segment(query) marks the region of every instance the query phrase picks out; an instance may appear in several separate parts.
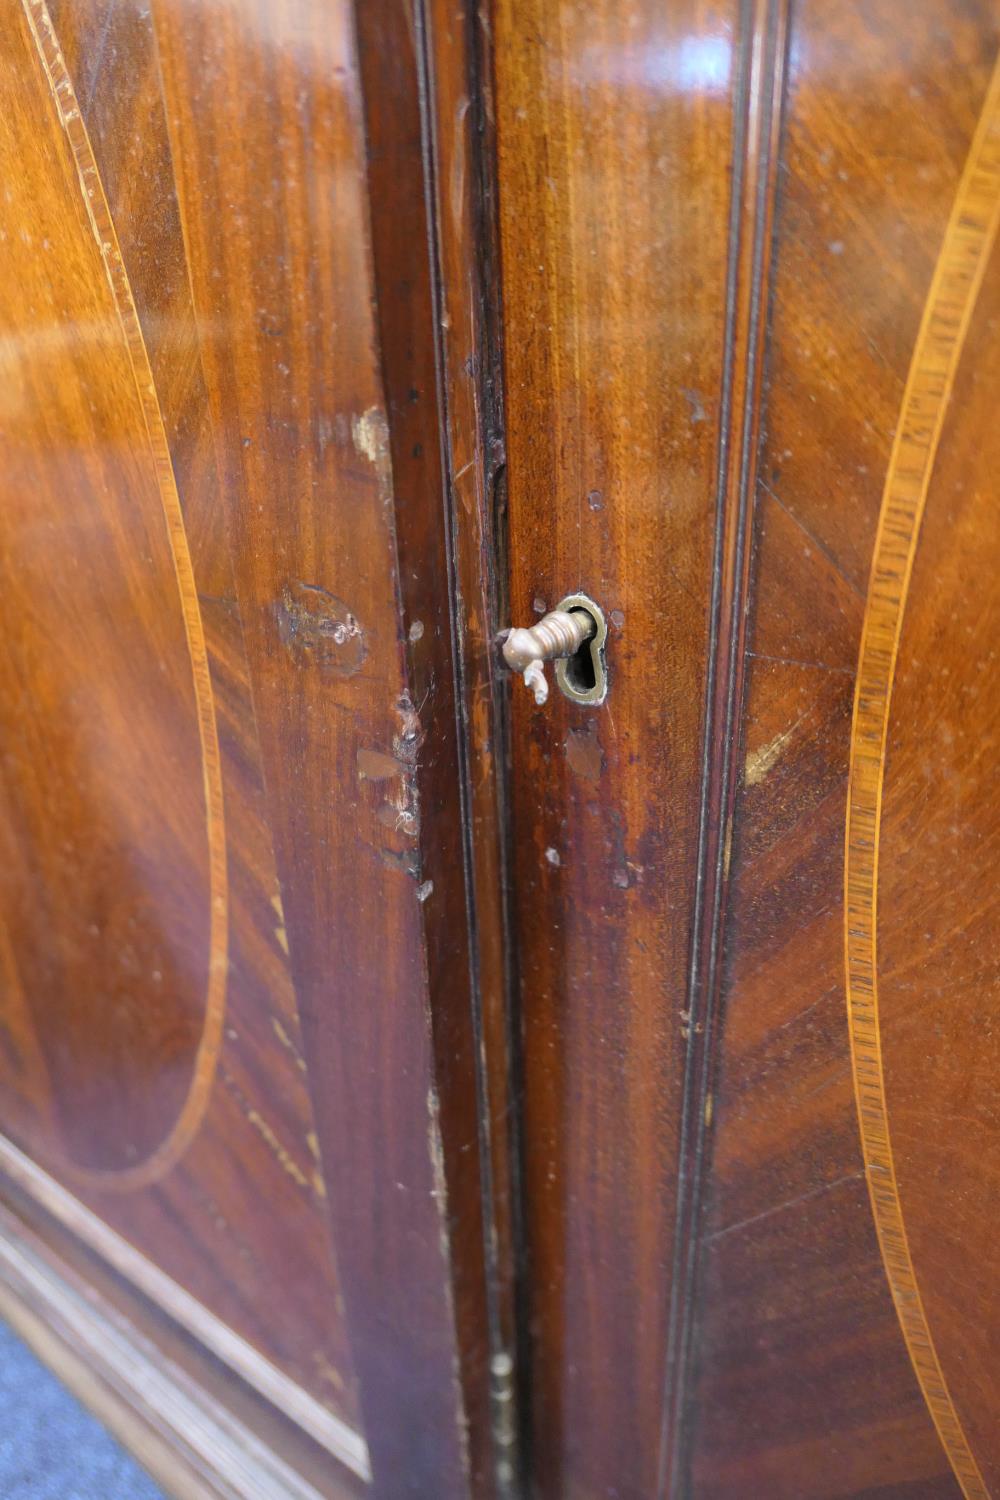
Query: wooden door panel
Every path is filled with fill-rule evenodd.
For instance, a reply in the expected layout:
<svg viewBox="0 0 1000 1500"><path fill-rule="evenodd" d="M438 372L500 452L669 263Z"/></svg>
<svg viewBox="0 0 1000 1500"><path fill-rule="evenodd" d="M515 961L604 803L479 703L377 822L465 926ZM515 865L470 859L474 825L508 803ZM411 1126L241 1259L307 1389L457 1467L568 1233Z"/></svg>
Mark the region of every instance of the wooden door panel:
<svg viewBox="0 0 1000 1500"><path fill-rule="evenodd" d="M980 0L695 3L394 0L11 0L0 21L0 1308L59 1361L126 1428L183 1497L537 1499L985 1500L1000 1492L994 1302L996 866L997 391L1000 314L1000 23ZM504 680L497 634L583 590L609 622L607 699L587 707Z"/></svg>
<svg viewBox="0 0 1000 1500"><path fill-rule="evenodd" d="M40 1151L96 1189L155 1181L196 1133L217 1060L224 1007L228 906L218 734L194 575L161 420L134 310L109 243L107 276L97 236L112 237L83 133L65 136L52 115L58 72L48 77L32 35L20 26L5 71L5 158L10 218L21 230L7 233L4 321L8 354L4 457L5 660L3 681L5 764L3 803L7 991L14 1005L7 1085L25 1089L20 1112L8 1104L8 1126L32 1134ZM47 265L57 255L63 274L54 281Z"/></svg>
<svg viewBox="0 0 1000 1500"><path fill-rule="evenodd" d="M706 764L706 682L719 638L711 578L736 531L717 529L720 442L734 439L733 364L727 354L728 167L734 147L735 64L730 6L499 4L495 29L512 621L527 624L569 592L588 592L610 620L608 700L599 710L569 704L555 691L543 709L516 685L513 693L512 781L517 929L524 1027L526 1248L528 1254L533 1466L540 1493L654 1495L660 1482L661 1431L670 1407L674 1271L687 1213L677 1176L691 1143L681 1137L690 1036L703 1030L688 984L691 947L713 902L699 875L712 860L703 820L719 766Z"/></svg>
<svg viewBox="0 0 1000 1500"><path fill-rule="evenodd" d="M989 1207L996 1195L997 833L992 805L998 742L995 654L998 617L997 429L991 413L999 362L1000 257L994 244L957 365L921 518L905 538L913 558L910 582L898 601L899 642L882 766L876 931L872 933L884 1075L884 1106L912 1267L950 1406L930 1396L953 1456L966 1472L968 1494L975 1493L975 1467L985 1494L1000 1489L995 1348L996 1237ZM981 172L987 209L999 213L1000 126L994 85L989 166ZM886 1256L890 1277L904 1284L908 1268ZM950 1414L962 1422L964 1445L951 1436ZM907 1331L916 1355L921 1329L915 1325Z"/></svg>
<svg viewBox="0 0 1000 1500"><path fill-rule="evenodd" d="M54 1218L131 1285L78 1264L145 1332L174 1349L148 1299L327 1451L327 1471L277 1428L274 1442L328 1494L373 1477L376 1493L452 1496L488 1485L488 1362L476 1093L447 567L414 587L405 549L445 548L442 474L422 465L401 416L388 414L383 382L404 375L391 356L399 312L372 263L365 127L350 5L210 6L23 0L3 20L4 170L10 181L0 251L4 282L3 550L13 585L6 591L4 843L4 1066L0 1158L14 1207L26 1192L43 1211L39 1232L78 1265ZM410 335L426 341L430 388L411 372L405 402L436 432L435 327L429 304ZM426 245L408 241L409 274L431 274Z"/></svg>
<svg viewBox="0 0 1000 1500"><path fill-rule="evenodd" d="M124 8L105 36L105 56L120 63L112 79L91 68L82 85L102 106L91 123L67 66L88 67L96 39L67 4L48 17L41 6L12 17L3 80L7 88L5 155L19 229L5 238L6 334L12 367L4 432L7 673L2 696L11 714L4 786L6 1019L18 1029L7 1052L4 1126L19 1144L323 1408L352 1423L358 1419L326 1218L325 1197L265 808L249 681L228 553L150 29ZM262 1203L286 1225L281 1240L270 1235ZM96 153L106 147L113 166L105 179ZM31 1185L25 1162L11 1157L12 1168ZM138 143L128 122L145 121Z"/></svg>
<svg viewBox="0 0 1000 1500"><path fill-rule="evenodd" d="M756 567L740 792L734 826L723 1040L714 1092L714 1161L703 1236L693 1493L715 1496L977 1495L991 1493L992 1429L983 1419L992 1384L979 1355L989 1327L989 1260L966 1214L987 1218L989 1011L993 917L980 860L989 857L992 799L980 765L994 738L983 636L995 611L993 509L984 481L992 440L977 391L989 380L995 339L994 159L977 130L995 130L992 76L1000 37L989 10L929 4L906 8L794 7L773 273L768 387L756 504ZM930 481L922 524L909 506L930 448ZM967 1139L981 1184L975 1211L962 1167ZM914 552L913 575L900 600L901 549ZM901 626L894 688L885 653ZM986 278L979 296L968 279L980 257ZM888 741L871 762L888 702Z"/></svg>
<svg viewBox="0 0 1000 1500"><path fill-rule="evenodd" d="M513 621L581 587L613 612L608 701L597 713L514 693L512 779L519 954L525 1049L526 1226L534 1472L542 1493L775 1497L988 1494L993 1459L989 1215L993 945L989 764L996 733L986 686L996 560L982 400L991 378L992 78L1000 37L988 6L817 6L768 0L729 11L498 5L495 31ZM922 523L911 517L913 564L883 766L878 912L869 917L871 986L878 980L882 1080L873 1096L874 1050L852 901L875 810L861 803L874 669L886 653L885 580L906 573L897 490L914 482L909 430L933 423L932 401L949 412ZM905 405L921 357L931 361L922 407ZM945 334L966 345L956 370L942 371ZM973 1062L961 1040L973 1019L983 1041ZM849 787L857 824L845 875Z"/></svg>

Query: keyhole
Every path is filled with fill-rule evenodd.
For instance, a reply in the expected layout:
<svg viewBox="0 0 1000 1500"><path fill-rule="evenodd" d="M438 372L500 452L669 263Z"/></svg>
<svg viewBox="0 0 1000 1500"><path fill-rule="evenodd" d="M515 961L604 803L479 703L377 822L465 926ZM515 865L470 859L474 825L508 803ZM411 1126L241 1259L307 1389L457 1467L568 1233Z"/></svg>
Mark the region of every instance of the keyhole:
<svg viewBox="0 0 1000 1500"><path fill-rule="evenodd" d="M574 692L583 695L592 693L596 685L596 671L591 647L593 636L584 641L574 655L566 659L565 668L567 682L572 688ZM571 612L585 614L590 620L595 619L589 610L575 609Z"/></svg>
<svg viewBox="0 0 1000 1500"><path fill-rule="evenodd" d="M567 698L581 705L596 706L604 702L607 691L607 672L605 654L607 627L603 613L599 606L585 594L575 594L561 601L556 608L572 613L583 613L593 621L594 629L589 638L583 642L574 655L557 661L555 673L557 685Z"/></svg>

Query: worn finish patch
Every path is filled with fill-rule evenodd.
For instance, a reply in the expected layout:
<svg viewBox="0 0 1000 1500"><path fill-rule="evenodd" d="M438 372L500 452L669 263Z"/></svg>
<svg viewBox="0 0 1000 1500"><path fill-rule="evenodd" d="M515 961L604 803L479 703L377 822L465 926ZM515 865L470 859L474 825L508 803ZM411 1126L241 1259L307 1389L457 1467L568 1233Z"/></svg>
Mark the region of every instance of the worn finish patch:
<svg viewBox="0 0 1000 1500"><path fill-rule="evenodd" d="M598 782L604 768L604 758L595 725L591 722L585 728L579 729L573 728L569 730L566 746L566 756L570 769L577 775L591 782Z"/></svg>
<svg viewBox="0 0 1000 1500"><path fill-rule="evenodd" d="M339 676L350 676L359 670L367 655L367 647L361 624L345 602L318 585L294 581L284 585L276 611L280 637L283 643L297 659Z"/></svg>
<svg viewBox="0 0 1000 1500"><path fill-rule="evenodd" d="M379 781L386 780L401 775L403 768L394 756L383 751L362 746L357 752L358 777L362 780Z"/></svg>

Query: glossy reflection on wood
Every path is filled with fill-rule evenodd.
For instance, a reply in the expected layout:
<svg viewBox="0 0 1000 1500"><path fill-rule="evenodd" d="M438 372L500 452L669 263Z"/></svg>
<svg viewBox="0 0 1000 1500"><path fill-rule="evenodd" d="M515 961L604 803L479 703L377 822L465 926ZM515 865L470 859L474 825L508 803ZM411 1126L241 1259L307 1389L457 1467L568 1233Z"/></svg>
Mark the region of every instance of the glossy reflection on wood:
<svg viewBox="0 0 1000 1500"><path fill-rule="evenodd" d="M488 1391L475 1085L455 731L441 473L418 463L411 424L436 431L433 307L420 305L411 330L430 375L426 406L394 424L383 389L382 351L403 347L403 305L372 263L363 116L350 6L236 4L225 12L173 3L25 0L3 19L1 146L19 195L8 194L0 256L4 282L3 557L11 575L0 708L16 752L4 762L4 1018L10 1038L1 1124L59 1180L4 1148L12 1201L26 1191L339 1459L367 1475L366 1428L377 1494L461 1496L470 1485L466 1414ZM396 570L406 547L442 559L416 586ZM486 1415L473 1422L473 1461L485 1467ZM425 243L409 237L413 274L430 275ZM122 1193L77 1169L116 1168ZM157 1155L180 1119L186 1131L169 1161ZM405 372L386 358L391 396Z"/></svg>
<svg viewBox="0 0 1000 1500"><path fill-rule="evenodd" d="M921 1394L893 1304L873 1222L854 1100L844 977L844 853L852 707L866 599L883 581L868 577L893 441L920 321L1000 39L987 7L927 4L897 14L805 5L793 9L764 426L742 786L734 828L724 1036L714 1099L715 1155L705 1231L692 1493L696 1496L906 1496L953 1497L962 1492ZM955 1209L940 1202L933 1232L926 1222L928 1198L906 1187L902 1162L930 1148L928 1116L940 1132L955 1107L944 1088L893 1061L892 1026L903 1021L920 1068L944 1054L964 1070L973 1065L972 1048L941 1053L938 1031L919 1020L931 998L923 974L930 917L902 893L931 854L912 818L909 862L898 844L880 864L879 941L892 931L919 968L884 1019L891 1127L900 1109L900 1183L908 1233L924 1224L924 1249L910 1245L934 1340L949 1327L933 1312L961 1261L948 1259ZM923 676L924 729L916 701L893 711L894 738L907 718L921 747L920 785L934 777L937 679ZM917 552L924 606L951 619L959 605L939 563L944 533ZM969 464L977 444L970 421L943 438L937 467ZM958 618L944 631L935 641L942 670L974 657ZM951 730L974 759L985 733L972 697ZM959 1379L952 1398L970 1431L976 1407ZM989 828L988 800L982 786L976 814L966 805L969 828ZM981 578L967 595L989 617L991 591ZM992 319L984 303L972 323L987 340ZM972 1003L954 967L953 1005ZM983 1310L976 1309L963 1337L977 1339ZM885 796L893 798L891 739ZM934 527L935 479L926 522Z"/></svg>
<svg viewBox="0 0 1000 1500"><path fill-rule="evenodd" d="M956 1462L969 1475L966 1494L992 1494L1000 1492L1000 1445L997 1435L996 1311L997 1243L989 1205L995 1195L998 1132L996 1007L1000 934L996 873L1000 833L992 807L1000 733L1000 695L997 691L1000 532L994 488L1000 445L990 408L1000 369L1000 257L994 249L965 343L920 526L904 610L885 749L878 874L877 983L886 1108L901 1210L925 1319L960 1434L945 1434ZM1000 208L1000 180L994 179L994 211Z"/></svg>
<svg viewBox="0 0 1000 1500"><path fill-rule="evenodd" d="M955 1119L963 1065L956 1037L940 1059L907 999L885 1016L887 1091L904 1129L899 1191L915 1205L913 1258L956 1371L953 1402L975 1457L936 1433L900 1327L872 1218L854 1101L843 970L845 814L854 682L877 518L907 371L933 270L997 51L996 18L983 6L745 7L732 31L733 61L709 78L710 36L682 17L683 45L646 29L637 6L615 16L498 7L497 58L507 360L514 620L568 588L645 584L637 618L660 632L617 663L608 704L627 762L617 761L611 722L587 738L558 701L541 715L515 694L515 826L527 1064L528 1208L537 1471L543 1490L721 1496L976 1495L991 1458L984 1422L992 1388L981 1356L959 1357L959 1301L982 1351L989 1340L987 1304L964 1264L975 1238L942 1181L962 1182L956 1135L944 1133L930 1162L923 1149L934 1107ZM666 723L680 728L670 630L683 619L694 659L706 554L691 563L689 602L664 606L670 584L643 571L651 555L667 574L686 565L669 547L671 503L686 466L676 446L663 459L662 533L643 506L647 401L669 434L676 387L698 395L692 413L722 427L705 508L717 497L719 591L711 613L718 647L699 667L708 720L702 854L696 866L675 823L669 847L685 876L672 900L674 868L657 872L661 922L686 921L682 892L701 881L681 1023L690 1032L684 1104L642 1018L667 1016L675 960L641 931L646 967L628 968L629 913L608 904L615 852L634 823L629 799L641 791L647 810L691 804L657 779L684 764L677 740L646 740L630 713L632 687L655 682ZM973 672L990 623L989 526L967 517L963 535L979 537L984 557L964 612L927 560L928 636L964 695L948 761L916 771L937 717L925 668L922 718L912 700L913 767L899 792L920 880L897 846L890 886L900 894L904 989L954 1005L961 972L944 943L930 994L913 970L936 866L918 840L927 803L913 782L942 781L940 844L956 806L942 779L965 767L962 829L988 859L988 791L974 776L993 742L988 694L951 663L964 630ZM702 174L679 212L655 218L655 187L637 194L630 172L643 158L635 121L671 96L701 110L725 73L733 137L726 245L703 230L700 260L681 248L714 188ZM718 406L669 363L698 311L709 330L707 295L658 324L659 298L696 258L700 269L729 266ZM644 384L651 365L619 356L620 305L641 288L650 345L664 361L657 405ZM580 459L611 467L628 550L619 555L614 528L595 542ZM953 907L982 913L965 946L989 986L991 905L969 892L985 878L971 846ZM667 1373L662 1449L650 1416L661 1357ZM584 771L596 780L591 824L579 818ZM729 765L743 772L735 820L728 826ZM752 590L746 524L757 506L757 558ZM674 1300L669 1342L657 1317L672 1275ZM706 1121L716 1133L715 1174L703 1174ZM642 279L652 247L664 252L654 285ZM613 260L622 223L629 226L627 267ZM695 1293L693 1348L685 1347L685 1305ZM641 1116L654 1078L663 1115ZM978 412L956 440L965 465ZM974 1114L987 1153L988 1096ZM974 322L986 343L994 326L984 304ZM677 1171L676 1255L667 1245ZM739 713L744 661L748 679L745 731ZM645 1163L669 1142L658 1179ZM601 851L599 819L619 819ZM688 1224L699 1228L694 1255L684 1252ZM721 1036L714 1006L716 975L722 982ZM624 608L623 648L637 615ZM752 635L741 640L749 589ZM671 116L670 146L687 136Z"/></svg>
<svg viewBox="0 0 1000 1500"><path fill-rule="evenodd" d="M324 1200L264 806L253 716L231 576L149 14L67 2L11 15L3 78L13 101L5 150L17 154L23 216L5 237L6 341L19 404L3 424L15 486L3 514L21 530L9 533L11 626L3 708L26 722L5 780L5 839L20 839L17 865L8 860L4 1004L8 1026L32 1020L41 1038L6 1082L4 1127L244 1339L241 1371L281 1369L290 1406L300 1388L332 1414L355 1415L349 1361L338 1316ZM40 916L49 982L23 962ZM31 1079L48 1084L54 1118L29 1112ZM259 1211L269 1200L288 1233L274 1236ZM45 844L56 819L56 868ZM266 1314L260 1288L279 1287ZM86 963L75 985L64 965Z"/></svg>
<svg viewBox="0 0 1000 1500"><path fill-rule="evenodd" d="M511 570L511 621L527 624L569 592L586 591L610 621L608 702L596 710L572 706L556 691L541 710L518 682L512 687L514 866L525 1056L525 1179L534 1479L543 1495L655 1494L659 1484L676 1224L683 1083L691 1035L688 965L695 917L719 442L728 417L724 389L728 188L733 126L733 8L499 3L495 27Z"/></svg>
<svg viewBox="0 0 1000 1500"><path fill-rule="evenodd" d="M1000 345L1000 22L987 0L782 0L462 1L12 0L0 18L0 1022L0 1300L70 1368L89 1338L102 1401L135 1370L140 1441L165 1441L146 1381L174 1412L200 1388L226 1450L208 1493L240 1489L242 1432L265 1444L248 1493L306 1500L369 1492L383 1500L597 1500L983 1500L1000 1495L994 1189L997 1166L996 668ZM531 696L501 675L494 636L582 589L608 616L609 696L597 709ZM174 1433L186 1477L209 1450Z"/></svg>
<svg viewBox="0 0 1000 1500"><path fill-rule="evenodd" d="M6 1128L25 1131L45 1154L94 1177L124 1173L128 1182L161 1155L193 1092L191 1126L196 1129L217 1059L224 1002L227 899L219 755L204 636L180 506L142 337L97 171L69 81L42 13L32 7L9 32L10 49L1 77L6 198L0 323L4 337L1 546L4 574L0 700L5 746L0 814L7 1092Z"/></svg>

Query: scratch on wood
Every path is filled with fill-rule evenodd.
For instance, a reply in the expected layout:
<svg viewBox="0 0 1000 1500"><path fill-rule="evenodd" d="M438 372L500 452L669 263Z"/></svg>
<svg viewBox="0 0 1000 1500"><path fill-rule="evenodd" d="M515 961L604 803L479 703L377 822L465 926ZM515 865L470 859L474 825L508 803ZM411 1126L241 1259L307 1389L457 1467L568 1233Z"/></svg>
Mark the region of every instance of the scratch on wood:
<svg viewBox="0 0 1000 1500"><path fill-rule="evenodd" d="M257 1110L250 1108L246 1113L246 1118L269 1147L283 1169L292 1180L301 1187L307 1189L311 1186L309 1178L301 1169L288 1151L282 1144L270 1126Z"/></svg>
<svg viewBox="0 0 1000 1500"><path fill-rule="evenodd" d="M746 786L754 786L760 784L773 768L788 746L803 720L801 716L792 726L778 734L764 746L747 754L744 770L744 782Z"/></svg>
<svg viewBox="0 0 1000 1500"><path fill-rule="evenodd" d="M325 1180L323 1176L322 1163L318 1139L314 1131L309 1131L306 1136L306 1144L316 1164L312 1176L313 1187L316 1194L320 1199L325 1199L327 1195Z"/></svg>
<svg viewBox="0 0 1000 1500"><path fill-rule="evenodd" d="M440 1125L440 1106L436 1090L432 1087L428 1092L428 1143L433 1175L432 1196L437 1207L441 1253L447 1272L444 1278L444 1288L451 1312L454 1317L453 1279L450 1271L451 1257L444 1150ZM464 1470L469 1473L468 1421L461 1393L461 1374L457 1345L453 1357L453 1378Z"/></svg>
<svg viewBox="0 0 1000 1500"><path fill-rule="evenodd" d="M465 198L465 160L466 128L465 123L471 102L467 96L463 95L458 100L456 109L450 193L451 214L456 225L462 225Z"/></svg>
<svg viewBox="0 0 1000 1500"><path fill-rule="evenodd" d="M379 822L393 831L415 839L419 832L418 795L416 776L416 758L423 739L419 719L408 693L404 692L396 702L395 708L399 718L399 729L393 737L393 753L362 746L357 751L357 772L359 780L386 784L384 801L375 814Z"/></svg>
<svg viewBox="0 0 1000 1500"><path fill-rule="evenodd" d="M845 1184L863 1179L866 1173L861 1169L805 1191L750 1217L727 1225L706 1236L705 1243L711 1243L723 1237L821 1196Z"/></svg>
<svg viewBox="0 0 1000 1500"><path fill-rule="evenodd" d="M398 734L394 738L394 749L399 760L411 765L415 764L418 751L423 741L423 734L419 714L408 691L404 690L396 701L396 708L400 722Z"/></svg>
<svg viewBox="0 0 1000 1500"><path fill-rule="evenodd" d="M394 850L365 843L364 847L370 849L381 862L389 868L402 873L412 879L419 881L422 872L419 853L414 849Z"/></svg>

